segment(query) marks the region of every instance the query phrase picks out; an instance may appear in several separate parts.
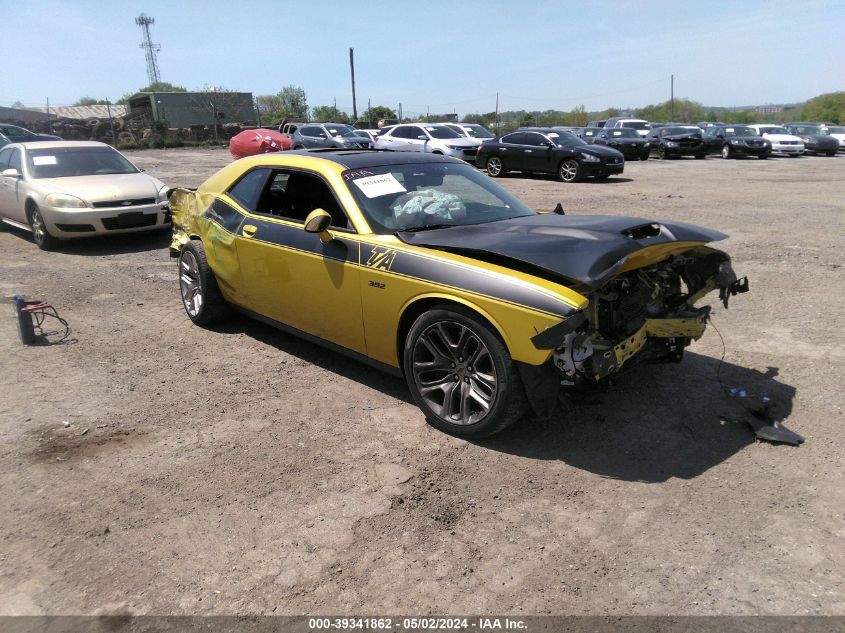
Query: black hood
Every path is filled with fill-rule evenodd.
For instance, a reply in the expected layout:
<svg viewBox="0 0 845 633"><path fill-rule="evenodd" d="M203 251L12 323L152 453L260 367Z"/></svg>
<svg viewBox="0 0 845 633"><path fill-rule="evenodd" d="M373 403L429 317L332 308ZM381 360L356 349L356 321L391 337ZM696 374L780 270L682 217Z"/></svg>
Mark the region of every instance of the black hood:
<svg viewBox="0 0 845 633"><path fill-rule="evenodd" d="M600 157L619 157L621 153L614 149L603 145L595 144L591 144L586 146L571 146L571 149L589 154Z"/></svg>
<svg viewBox="0 0 845 633"><path fill-rule="evenodd" d="M693 132L686 134L680 134L666 135L662 137L663 140L676 141L687 139L702 140L702 136L698 133Z"/></svg>
<svg viewBox="0 0 845 633"><path fill-rule="evenodd" d="M728 236L723 233L689 224L676 222L663 222L633 217L605 216L567 216L547 214L528 216L476 225L459 226L418 232L401 232L396 234L399 239L408 244L445 250L473 257L488 254L529 264L595 288L600 287L620 269L629 255L644 248L663 243L687 241L704 242L718 241Z"/></svg>

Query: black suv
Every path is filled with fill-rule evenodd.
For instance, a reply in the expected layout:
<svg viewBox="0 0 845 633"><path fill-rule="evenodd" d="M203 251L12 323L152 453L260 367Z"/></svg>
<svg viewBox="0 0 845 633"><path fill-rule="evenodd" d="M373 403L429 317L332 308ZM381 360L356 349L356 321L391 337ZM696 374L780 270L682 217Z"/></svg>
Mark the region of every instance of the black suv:
<svg viewBox="0 0 845 633"><path fill-rule="evenodd" d="M654 152L661 159L666 159L677 156L693 155L697 160L706 158L706 151L703 143L701 130L695 126L678 126L668 125L656 129L652 129L646 139L650 144L650 152Z"/></svg>
<svg viewBox="0 0 845 633"><path fill-rule="evenodd" d="M592 142L596 145L605 145L622 152L626 160L634 159L647 160L650 152L650 143L641 136L636 130L629 128L615 128L609 129L605 128L599 130Z"/></svg>
<svg viewBox="0 0 845 633"><path fill-rule="evenodd" d="M703 138L707 154L719 154L725 159L733 158L741 156L755 156L761 159L766 159L771 155L772 149L771 142L760 137L755 129L747 126L739 125L721 125L708 128Z"/></svg>
<svg viewBox="0 0 845 633"><path fill-rule="evenodd" d="M589 145L584 141L571 133L550 128L521 128L513 132L483 143L478 150L476 165L487 170L489 176L498 177L510 170L555 174L564 182L576 182L587 176L603 179L622 173L624 169L624 157L622 153L609 147Z"/></svg>

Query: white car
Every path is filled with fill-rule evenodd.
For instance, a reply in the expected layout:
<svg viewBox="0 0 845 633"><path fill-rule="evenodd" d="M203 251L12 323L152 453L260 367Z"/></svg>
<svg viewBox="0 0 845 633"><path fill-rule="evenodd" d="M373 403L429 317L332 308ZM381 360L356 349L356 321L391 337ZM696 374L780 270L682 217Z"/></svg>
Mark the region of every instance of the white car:
<svg viewBox="0 0 845 633"><path fill-rule="evenodd" d="M839 151L841 152L845 151L845 126L828 125L827 128L830 135L838 140L839 144Z"/></svg>
<svg viewBox="0 0 845 633"><path fill-rule="evenodd" d="M470 123L465 123L445 122L441 124L450 128L467 138L473 138L481 140L479 141L490 140L496 137L494 134L481 125Z"/></svg>
<svg viewBox="0 0 845 633"><path fill-rule="evenodd" d="M465 137L445 125L416 123L414 124L400 124L395 126L389 131L377 137L376 148L398 151L425 152L450 156L470 162L474 162L482 140Z"/></svg>
<svg viewBox="0 0 845 633"><path fill-rule="evenodd" d="M166 185L154 177L142 172L117 150L103 143L75 141L11 143L0 150L0 226L9 225L32 232L35 243L44 251L59 247L60 240L103 234L123 233L168 228L171 222Z"/></svg>
<svg viewBox="0 0 845 633"><path fill-rule="evenodd" d="M801 138L790 134L786 129L779 125L767 124L753 124L746 126L755 130L761 136L772 143L772 154L781 154L789 156L801 156L804 152L804 144Z"/></svg>
<svg viewBox="0 0 845 633"><path fill-rule="evenodd" d="M641 137L647 136L651 130L651 127L648 121L634 118L617 117L613 117L606 120L604 127L605 129L618 128L630 128L636 130Z"/></svg>

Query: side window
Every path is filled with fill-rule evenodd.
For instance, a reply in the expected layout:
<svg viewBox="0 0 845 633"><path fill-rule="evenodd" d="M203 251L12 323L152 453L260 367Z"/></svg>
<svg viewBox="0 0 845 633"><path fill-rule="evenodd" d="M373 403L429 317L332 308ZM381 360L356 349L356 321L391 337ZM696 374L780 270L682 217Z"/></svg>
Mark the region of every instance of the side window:
<svg viewBox="0 0 845 633"><path fill-rule="evenodd" d="M12 149L5 149L0 152L0 172L8 168L9 160L11 155Z"/></svg>
<svg viewBox="0 0 845 633"><path fill-rule="evenodd" d="M351 230L352 226L329 186L319 177L308 173L293 171L274 170L265 187L255 210L258 213L271 215L302 223L311 211L321 208L328 212L332 217L331 227L344 230Z"/></svg>
<svg viewBox="0 0 845 633"><path fill-rule="evenodd" d="M313 130L313 136L324 139L328 137L325 131L322 127L315 127L311 129Z"/></svg>
<svg viewBox="0 0 845 633"><path fill-rule="evenodd" d="M408 138L414 139L418 139L419 136L424 136L428 139L428 136L421 128L414 126L407 128Z"/></svg>
<svg viewBox="0 0 845 633"><path fill-rule="evenodd" d="M249 172L238 181L228 192L230 196L236 200L246 209L252 211L256 210L264 188L264 184L270 170L267 168L258 168Z"/></svg>
<svg viewBox="0 0 845 633"><path fill-rule="evenodd" d="M407 133L408 127L397 127L388 133L393 137L396 138L408 138Z"/></svg>
<svg viewBox="0 0 845 633"><path fill-rule="evenodd" d="M524 140L525 134L518 132L517 133L513 133L506 136L501 139L503 143L514 144L524 144Z"/></svg>
<svg viewBox="0 0 845 633"><path fill-rule="evenodd" d="M537 133L526 133L524 142L526 145L537 146L541 146L546 140L541 134Z"/></svg>
<svg viewBox="0 0 845 633"><path fill-rule="evenodd" d="M19 173L22 173L23 171L22 167L21 154L20 150L16 149L12 149L8 168L12 168L17 169Z"/></svg>

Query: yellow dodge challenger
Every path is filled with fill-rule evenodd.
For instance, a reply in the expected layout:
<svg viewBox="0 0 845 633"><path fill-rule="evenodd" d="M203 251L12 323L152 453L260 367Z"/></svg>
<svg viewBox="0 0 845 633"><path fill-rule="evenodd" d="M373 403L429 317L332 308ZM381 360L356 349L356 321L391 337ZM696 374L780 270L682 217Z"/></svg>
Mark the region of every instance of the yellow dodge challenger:
<svg viewBox="0 0 845 633"><path fill-rule="evenodd" d="M403 376L417 404L434 427L462 437L485 437L503 429L531 409L548 414L561 388L576 389L601 382L638 362L680 362L685 347L703 334L711 306L694 306L709 291L718 290L726 306L731 295L748 290L747 280L736 280L728 255L705 244L727 237L721 233L687 224L608 216L566 216L559 207L554 214L539 215L484 174L460 160L432 154L357 150L270 153L241 159L223 168L196 190L176 189L170 197L174 230L170 253L178 259L181 297L189 318L199 326L214 323L237 311Z"/></svg>

